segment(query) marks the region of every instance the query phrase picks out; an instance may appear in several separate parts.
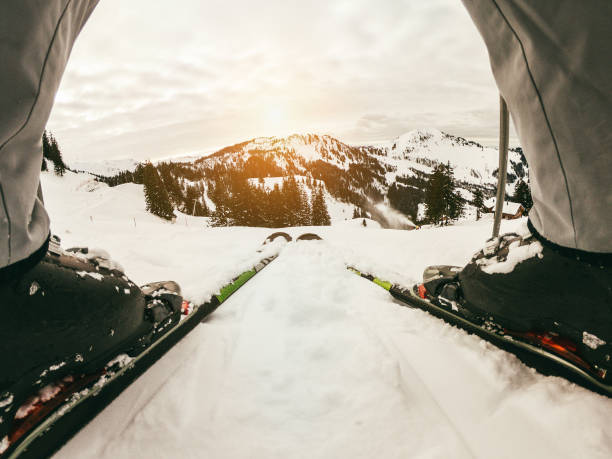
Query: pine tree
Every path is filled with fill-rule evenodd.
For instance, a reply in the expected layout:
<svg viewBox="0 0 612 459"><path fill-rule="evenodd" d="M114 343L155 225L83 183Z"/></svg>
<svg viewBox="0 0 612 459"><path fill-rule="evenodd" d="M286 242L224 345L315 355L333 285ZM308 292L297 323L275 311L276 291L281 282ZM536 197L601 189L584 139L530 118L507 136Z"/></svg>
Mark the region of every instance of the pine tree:
<svg viewBox="0 0 612 459"><path fill-rule="evenodd" d="M250 205L251 219L250 223L252 226L263 227L269 226L268 194L264 188L264 187L251 185L250 188Z"/></svg>
<svg viewBox="0 0 612 459"><path fill-rule="evenodd" d="M63 176L67 168L66 164L64 163L58 143L51 133L49 133L45 130L43 134L42 142L43 146L43 163L40 170L47 170L48 168L47 160L51 161L54 166L54 172L59 176Z"/></svg>
<svg viewBox="0 0 612 459"><path fill-rule="evenodd" d="M298 226L302 224L302 214L304 207L300 188L294 176L291 175L284 180L282 189L286 205L287 219L287 226Z"/></svg>
<svg viewBox="0 0 612 459"><path fill-rule="evenodd" d="M532 197L529 186L525 181L519 180L515 186L513 200L521 204L527 211L530 210L533 205Z"/></svg>
<svg viewBox="0 0 612 459"><path fill-rule="evenodd" d="M172 204L170 202L168 195L156 169L151 163L147 163L144 169L144 177L143 177L146 208L151 213L167 220L171 220L175 217Z"/></svg>
<svg viewBox="0 0 612 459"><path fill-rule="evenodd" d="M59 146L56 139L52 135L51 140L51 147L54 153L54 159L55 157L54 166L54 170L55 174L59 176L63 176L65 172L66 166L63 160Z"/></svg>
<svg viewBox="0 0 612 459"><path fill-rule="evenodd" d="M185 199L180 182L180 179L174 177L171 169L171 165L167 163L159 163L156 168L162 181L171 203L176 207L180 207L184 203ZM181 209L186 212L190 212L186 209Z"/></svg>
<svg viewBox="0 0 612 459"><path fill-rule="evenodd" d="M311 204L309 200L308 196L305 191L301 186L300 189L300 201L301 205L300 212L300 219L299 224L303 226L308 226L311 224L312 208Z"/></svg>
<svg viewBox="0 0 612 459"><path fill-rule="evenodd" d="M251 187L247 179L237 174L236 174L231 177L230 183L231 195L229 202L230 218L229 226L252 226L252 219L251 204L252 198Z"/></svg>
<svg viewBox="0 0 612 459"><path fill-rule="evenodd" d="M281 188L278 183L275 183L273 188L268 197L268 203L269 201L268 210L269 226L278 228L286 226L289 226L286 221L286 216L284 202L284 196Z"/></svg>
<svg viewBox="0 0 612 459"><path fill-rule="evenodd" d="M484 199L483 195L482 190L478 188L473 193L473 199L472 203L476 209L477 216L477 220L479 220L481 216L481 212L484 206Z"/></svg>
<svg viewBox="0 0 612 459"><path fill-rule="evenodd" d="M449 164L445 165L437 165L428 181L425 194L426 214L427 219L433 223L439 223L457 219L463 214L463 200L459 194L455 191L456 186L454 180L452 167Z"/></svg>
<svg viewBox="0 0 612 459"><path fill-rule="evenodd" d="M438 223L443 219L445 206L444 199L444 189L446 178L442 167L437 166L427 182L425 195L426 215L427 220L433 223Z"/></svg>
<svg viewBox="0 0 612 459"><path fill-rule="evenodd" d="M312 225L317 226L327 226L331 224L331 221L326 204L322 188L318 188L315 193L313 200L312 207Z"/></svg>
<svg viewBox="0 0 612 459"><path fill-rule="evenodd" d="M229 208L226 203L218 203L216 208L212 215L211 224L216 227L223 226L231 226L231 219L230 212Z"/></svg>

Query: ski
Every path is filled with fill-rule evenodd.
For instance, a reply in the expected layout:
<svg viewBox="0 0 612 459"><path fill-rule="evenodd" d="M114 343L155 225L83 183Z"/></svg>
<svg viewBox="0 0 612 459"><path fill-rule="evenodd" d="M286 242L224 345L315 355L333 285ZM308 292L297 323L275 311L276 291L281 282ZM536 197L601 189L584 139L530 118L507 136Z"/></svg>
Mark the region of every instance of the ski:
<svg viewBox="0 0 612 459"><path fill-rule="evenodd" d="M318 240L322 240L322 239L318 234L314 233L304 233L296 238L296 241L301 241Z"/></svg>
<svg viewBox="0 0 612 459"><path fill-rule="evenodd" d="M411 287L407 287L390 282L348 266L347 269L357 275L372 282L388 291L394 298L406 306L420 309L468 332L474 334L515 355L527 365L534 368L542 374L560 376L601 394L612 397L612 376L605 366L590 363L581 355L580 346L556 333L539 331L521 332L507 329L499 325L491 318L482 318L470 313L456 303L440 297L432 298L428 295L423 284L417 284ZM449 274L457 271L457 267L444 266L436 268Z"/></svg>
<svg viewBox="0 0 612 459"><path fill-rule="evenodd" d="M0 440L0 459L47 457L54 453L117 397L134 381L246 283L278 257L281 247L277 252L263 258L249 270L243 272L226 284L207 302L197 305L185 300L176 309L176 314L171 314L169 318L161 321L155 336L135 351L134 355L120 354L108 362L105 367L88 374L65 377L33 394L18 410L8 436ZM177 283L168 281L149 284L141 287L142 292L154 299L148 305L148 311L152 314L161 313L168 303L160 301L181 293ZM264 247L280 238L290 243L292 237L282 231L270 235L264 242ZM5 409L7 402L0 400L0 409Z"/></svg>

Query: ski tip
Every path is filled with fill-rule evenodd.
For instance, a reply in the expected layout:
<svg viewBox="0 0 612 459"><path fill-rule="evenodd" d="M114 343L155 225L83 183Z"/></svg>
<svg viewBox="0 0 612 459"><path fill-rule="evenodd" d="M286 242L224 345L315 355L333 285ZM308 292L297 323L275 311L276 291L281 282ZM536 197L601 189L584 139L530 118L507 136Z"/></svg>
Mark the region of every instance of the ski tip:
<svg viewBox="0 0 612 459"><path fill-rule="evenodd" d="M275 240L280 237L285 239L288 242L292 241L292 237L287 233L285 232L275 232L268 236L263 243L263 245L269 244Z"/></svg>
<svg viewBox="0 0 612 459"><path fill-rule="evenodd" d="M322 238L318 235L314 233L305 233L301 235L295 240L299 241L312 240L322 240Z"/></svg>

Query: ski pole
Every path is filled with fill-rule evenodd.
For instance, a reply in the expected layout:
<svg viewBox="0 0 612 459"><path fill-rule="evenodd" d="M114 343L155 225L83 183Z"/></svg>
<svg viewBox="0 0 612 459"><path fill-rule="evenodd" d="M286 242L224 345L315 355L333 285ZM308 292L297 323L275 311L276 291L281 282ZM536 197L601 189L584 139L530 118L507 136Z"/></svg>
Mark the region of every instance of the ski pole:
<svg viewBox="0 0 612 459"><path fill-rule="evenodd" d="M509 142L509 115L506 102L500 94L500 123L499 146L499 158L498 181L494 222L492 237L497 237L499 234L503 210L507 177L508 150Z"/></svg>

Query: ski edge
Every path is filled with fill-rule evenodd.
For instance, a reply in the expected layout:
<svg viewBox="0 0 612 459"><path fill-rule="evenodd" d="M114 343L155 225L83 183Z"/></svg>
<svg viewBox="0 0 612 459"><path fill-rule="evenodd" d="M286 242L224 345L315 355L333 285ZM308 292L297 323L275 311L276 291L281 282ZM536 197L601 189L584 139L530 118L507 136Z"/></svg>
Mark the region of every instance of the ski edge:
<svg viewBox="0 0 612 459"><path fill-rule="evenodd" d="M40 423L19 442L0 455L1 459L13 459L27 457L37 457L50 455L57 451L93 419L107 406L120 395L122 389L113 394L113 389L121 378L126 378L122 388L126 388L169 351L175 345L230 297L251 279L279 256L280 252L261 259L254 267L238 275L231 281L219 289L219 293L215 294L206 302L196 306L192 312L161 337L119 369L101 386L92 388L90 393L73 401L67 399L44 420ZM87 422L76 431L63 433L57 441L52 442L42 451L27 450L55 428L55 424L69 418L82 404L86 403L93 398L105 398L109 400L93 410L94 414L87 417ZM138 365L141 361L145 365Z"/></svg>
<svg viewBox="0 0 612 459"><path fill-rule="evenodd" d="M419 297L413 288L406 288L378 278L370 274L364 273L353 267L347 265L347 269L357 275L378 285L386 290L396 299L409 307L417 308L443 320L447 323L462 329L469 333L474 334L495 344L498 343L503 350L513 353L509 347L518 348L551 361L572 373L583 381L583 386L586 385L602 395L612 397L612 384L605 384L580 367L557 355L542 348L506 335L502 336L477 325L462 317Z"/></svg>

